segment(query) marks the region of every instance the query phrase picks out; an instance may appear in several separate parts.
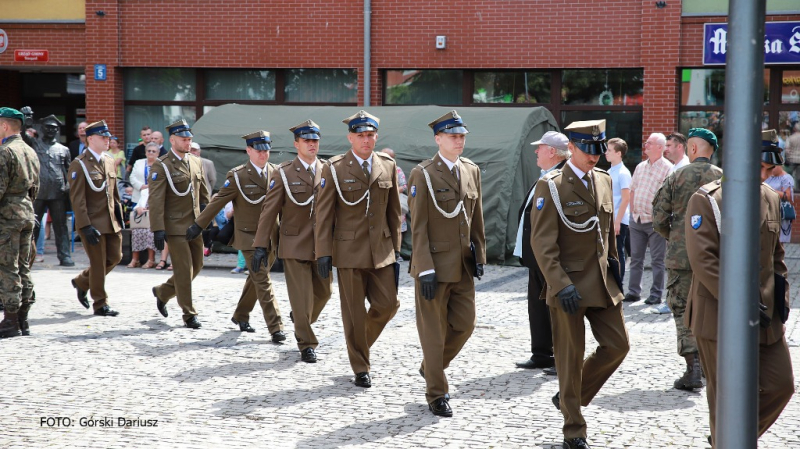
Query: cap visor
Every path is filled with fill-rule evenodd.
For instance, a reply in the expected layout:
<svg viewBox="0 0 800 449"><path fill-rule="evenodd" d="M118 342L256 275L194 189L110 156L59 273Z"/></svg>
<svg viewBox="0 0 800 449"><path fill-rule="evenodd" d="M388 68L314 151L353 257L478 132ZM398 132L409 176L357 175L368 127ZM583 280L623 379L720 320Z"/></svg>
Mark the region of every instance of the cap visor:
<svg viewBox="0 0 800 449"><path fill-rule="evenodd" d="M193 135L190 131L186 130L182 131L180 131L173 134L172 135L180 137L193 137Z"/></svg>
<svg viewBox="0 0 800 449"><path fill-rule="evenodd" d="M256 143L251 145L251 147L257 150L262 151L268 151L272 148L269 144L265 143Z"/></svg>
<svg viewBox="0 0 800 449"><path fill-rule="evenodd" d="M469 133L468 129L466 127L462 126L457 126L459 127L446 128L441 130L440 132L450 134L465 134Z"/></svg>
<svg viewBox="0 0 800 449"><path fill-rule="evenodd" d="M358 126L350 129L350 132L355 133L359 133L373 131L373 132L378 130L378 129L371 125L361 125L363 126Z"/></svg>
<svg viewBox="0 0 800 449"><path fill-rule="evenodd" d="M538 141L533 142L529 145L536 145L547 144L540 140Z"/></svg>
<svg viewBox="0 0 800 449"><path fill-rule="evenodd" d="M587 154L594 155L601 155L606 153L607 149L605 142L593 143L589 144L576 142L573 141L572 143L583 152Z"/></svg>
<svg viewBox="0 0 800 449"><path fill-rule="evenodd" d="M312 140L318 140L320 139L320 135L316 133L302 133L297 136L300 138Z"/></svg>

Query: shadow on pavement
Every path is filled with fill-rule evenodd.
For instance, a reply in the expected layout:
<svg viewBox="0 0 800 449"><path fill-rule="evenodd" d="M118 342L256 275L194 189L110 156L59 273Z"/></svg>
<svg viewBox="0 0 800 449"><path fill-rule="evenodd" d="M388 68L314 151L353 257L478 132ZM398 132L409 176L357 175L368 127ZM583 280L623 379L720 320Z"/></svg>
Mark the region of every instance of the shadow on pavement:
<svg viewBox="0 0 800 449"><path fill-rule="evenodd" d="M57 324L61 324L83 319L94 318L92 313L87 311L88 314L73 312L60 312L61 318L29 318L29 323L32 328L36 326ZM36 309L36 305L34 304L31 309L30 314L35 315Z"/></svg>
<svg viewBox="0 0 800 449"><path fill-rule="evenodd" d="M520 369L516 371L506 373L496 376L487 377L456 383L458 390L458 399L473 399L500 400L516 397L530 396L545 383L551 381L557 381L557 377L544 375L541 370Z"/></svg>
<svg viewBox="0 0 800 449"><path fill-rule="evenodd" d="M688 399L699 396L701 390L690 392L675 390L650 390L632 389L625 392L613 395L606 395L594 399L591 404L602 408L621 412L640 411L663 411L681 409L687 409L696 407L696 403Z"/></svg>

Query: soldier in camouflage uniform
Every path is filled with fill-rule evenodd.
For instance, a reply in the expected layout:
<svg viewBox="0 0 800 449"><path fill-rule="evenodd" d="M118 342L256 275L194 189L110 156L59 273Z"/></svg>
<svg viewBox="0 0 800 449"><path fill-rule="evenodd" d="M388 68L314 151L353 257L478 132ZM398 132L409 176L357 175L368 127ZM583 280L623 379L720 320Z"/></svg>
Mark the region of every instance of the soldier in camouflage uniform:
<svg viewBox="0 0 800 449"><path fill-rule="evenodd" d="M711 164L709 159L718 147L717 140L714 134L704 128L695 128L690 130L687 143L691 163L685 166L668 176L656 194L653 201L653 229L667 240L666 268L668 273L667 290L667 303L673 314L676 327L678 352L686 360L686 370L681 377L674 382L674 389L691 390L703 387L696 340L684 323L684 314L692 276L685 240L685 215L689 200L699 187L722 178L722 169Z"/></svg>
<svg viewBox="0 0 800 449"><path fill-rule="evenodd" d="M33 301L33 285L30 275L30 267L29 263L33 230L35 222L33 202L38 192L39 180L39 160L34 150L23 141L20 134L24 118L22 113L14 109L2 107L0 111L0 175L0 246L4 250L0 254L0 297L4 306L4 318L0 324L0 338L13 337L21 335L21 328L28 335L27 314Z"/></svg>

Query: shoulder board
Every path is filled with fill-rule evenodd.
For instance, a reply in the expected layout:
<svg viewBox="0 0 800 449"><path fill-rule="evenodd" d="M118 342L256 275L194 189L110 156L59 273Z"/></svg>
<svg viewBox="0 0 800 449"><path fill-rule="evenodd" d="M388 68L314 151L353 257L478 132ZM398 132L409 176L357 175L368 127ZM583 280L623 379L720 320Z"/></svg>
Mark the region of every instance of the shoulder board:
<svg viewBox="0 0 800 449"><path fill-rule="evenodd" d="M594 171L608 175L608 173L607 171L600 168L594 167L593 169Z"/></svg>
<svg viewBox="0 0 800 449"><path fill-rule="evenodd" d="M235 167L230 170L232 172L239 171L243 169L244 169L246 164L242 164Z"/></svg>
<svg viewBox="0 0 800 449"><path fill-rule="evenodd" d="M170 152L168 152L164 155L159 157L158 160L163 161L167 161L170 155Z"/></svg>
<svg viewBox="0 0 800 449"><path fill-rule="evenodd" d="M700 187L698 190L710 195L712 193L717 190L721 187L721 180L717 180L709 183Z"/></svg>
<svg viewBox="0 0 800 449"><path fill-rule="evenodd" d="M277 167L277 165L273 163L269 163L268 161L268 166L272 169L276 169Z"/></svg>
<svg viewBox="0 0 800 449"><path fill-rule="evenodd" d="M546 174L542 179L547 180L554 179L562 174L562 173L561 169L554 169Z"/></svg>
<svg viewBox="0 0 800 449"><path fill-rule="evenodd" d="M418 164L419 166L424 168L430 166L433 162L433 160L432 159L428 159L423 161Z"/></svg>
<svg viewBox="0 0 800 449"><path fill-rule="evenodd" d="M463 163L469 164L477 167L477 164L476 164L472 161L470 159L463 157L459 157L460 161Z"/></svg>
<svg viewBox="0 0 800 449"><path fill-rule="evenodd" d="M393 161L395 160L388 155L384 153L380 152L376 152L373 154L376 154L383 158L387 160Z"/></svg>
<svg viewBox="0 0 800 449"><path fill-rule="evenodd" d="M343 159L345 156L345 154L341 154L339 155L333 156L333 157L329 159L330 164L331 163L334 163L339 161Z"/></svg>
<svg viewBox="0 0 800 449"><path fill-rule="evenodd" d="M286 167L292 164L293 162L293 160L287 160L289 161L285 161L279 164L278 167Z"/></svg>
<svg viewBox="0 0 800 449"><path fill-rule="evenodd" d="M318 158L319 161L324 165L328 163L329 161L328 159Z"/></svg>

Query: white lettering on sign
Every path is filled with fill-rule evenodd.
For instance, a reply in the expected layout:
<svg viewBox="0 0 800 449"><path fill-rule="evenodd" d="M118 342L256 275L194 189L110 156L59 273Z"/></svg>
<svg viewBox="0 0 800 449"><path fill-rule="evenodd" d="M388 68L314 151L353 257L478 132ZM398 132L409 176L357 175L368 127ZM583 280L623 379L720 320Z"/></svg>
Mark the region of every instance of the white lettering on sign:
<svg viewBox="0 0 800 449"><path fill-rule="evenodd" d="M790 38L789 42L791 46L788 52L795 53L800 53L800 46L797 45L800 44L800 26L799 26L792 29L793 33L792 37Z"/></svg>
<svg viewBox="0 0 800 449"><path fill-rule="evenodd" d="M717 28L714 33L714 37L708 40L714 45L713 54L725 54L726 50L727 40L726 42L727 31L722 28Z"/></svg>

